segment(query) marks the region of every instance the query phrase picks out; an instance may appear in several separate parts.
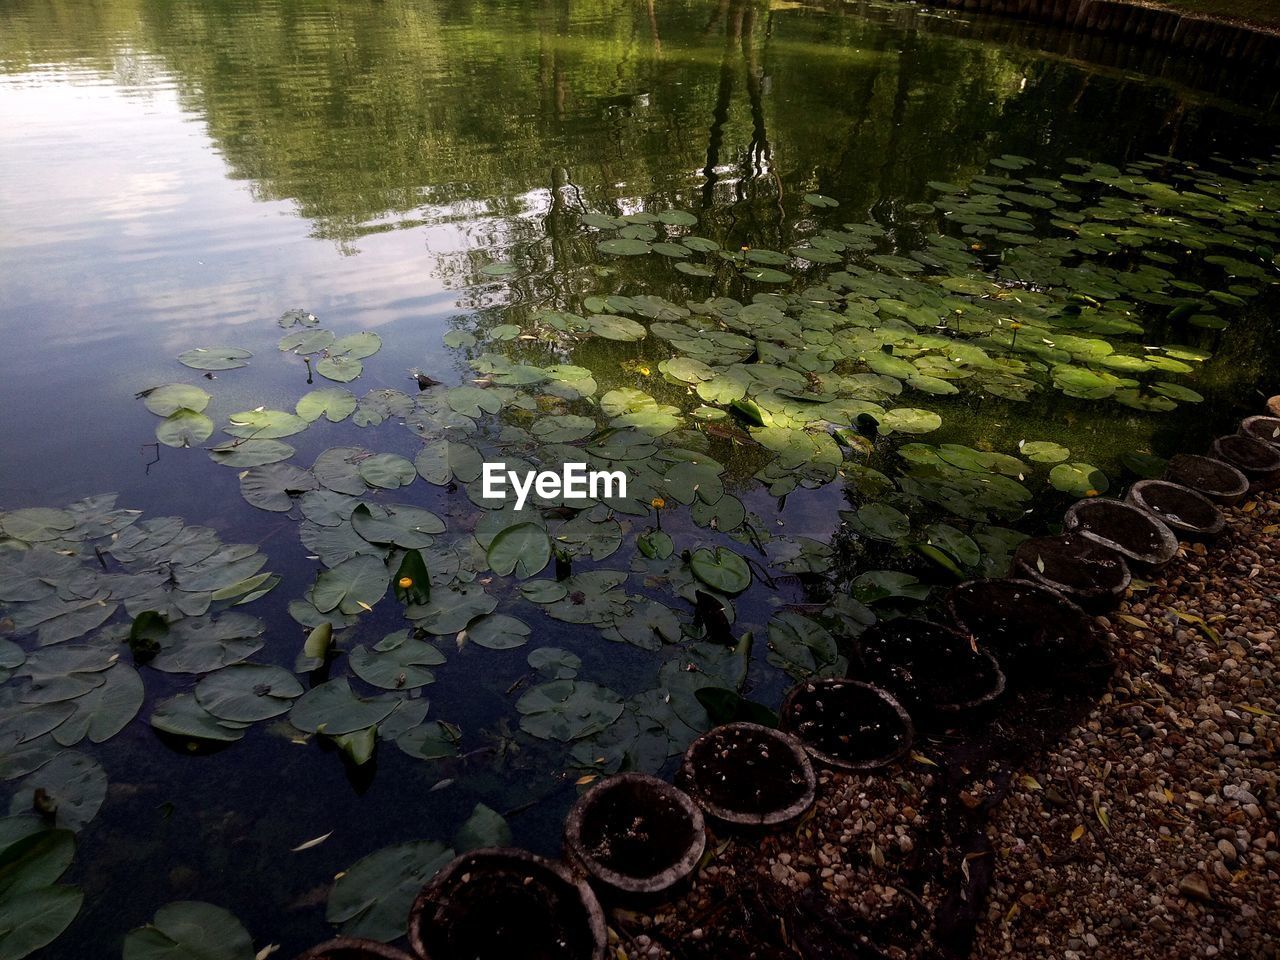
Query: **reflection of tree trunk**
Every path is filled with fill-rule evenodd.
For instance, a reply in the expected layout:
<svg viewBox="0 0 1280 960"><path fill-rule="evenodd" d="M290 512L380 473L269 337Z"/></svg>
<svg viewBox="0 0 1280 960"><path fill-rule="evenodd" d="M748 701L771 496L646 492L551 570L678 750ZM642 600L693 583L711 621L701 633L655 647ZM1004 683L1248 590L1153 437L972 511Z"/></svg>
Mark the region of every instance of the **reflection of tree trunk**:
<svg viewBox="0 0 1280 960"><path fill-rule="evenodd" d="M719 164L720 149L723 141L723 128L728 118L733 83L734 47L741 35L743 16L742 6L735 3L728 22L717 96L710 129L706 163L703 172L705 178L702 207L706 209L712 206L715 185L718 179L716 168Z"/></svg>
<svg viewBox="0 0 1280 960"><path fill-rule="evenodd" d="M703 30L703 36L710 36L718 23L726 17L730 7L730 0L720 0L719 6L713 11L706 24Z"/></svg>
<svg viewBox="0 0 1280 960"><path fill-rule="evenodd" d="M876 207L888 203L888 198L894 195L892 180L893 173L902 167L904 159L898 155L901 148L901 136L904 126L911 87L911 66L914 61L916 32L913 27L905 35L898 59L897 83L885 157L881 166L880 189Z"/></svg>
<svg viewBox="0 0 1280 960"><path fill-rule="evenodd" d="M741 45L746 69L746 85L752 118L753 132L746 159L748 177L759 177L770 158L770 149L768 141L762 99L762 71L757 62L753 43L754 7L748 3L744 14Z"/></svg>
<svg viewBox="0 0 1280 960"><path fill-rule="evenodd" d="M660 34L658 22L656 15L654 0L647 0L647 10L655 52L660 56L662 51Z"/></svg>
<svg viewBox="0 0 1280 960"><path fill-rule="evenodd" d="M546 273L546 280L552 287L557 308L564 308L564 295L557 282L560 277L569 275L573 261L571 245L576 232L572 222L575 218L573 212L566 201L566 190L571 186L567 169L556 164L551 170L549 211L543 221L544 230L551 243L551 262Z"/></svg>

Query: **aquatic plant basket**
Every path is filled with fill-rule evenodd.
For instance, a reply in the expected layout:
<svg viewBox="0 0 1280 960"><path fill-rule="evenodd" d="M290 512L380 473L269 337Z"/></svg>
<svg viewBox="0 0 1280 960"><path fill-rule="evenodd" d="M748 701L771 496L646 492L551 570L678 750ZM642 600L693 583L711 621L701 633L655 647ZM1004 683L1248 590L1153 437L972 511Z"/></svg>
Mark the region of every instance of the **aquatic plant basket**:
<svg viewBox="0 0 1280 960"><path fill-rule="evenodd" d="M946 608L957 628L975 637L978 644L993 650L1007 670L1022 672L1030 668L1059 670L1065 665L1093 656L1101 645L1101 635L1095 622L1082 608L1058 592L1031 580L1006 578L968 581L953 587L947 598Z"/></svg>
<svg viewBox="0 0 1280 960"><path fill-rule="evenodd" d="M917 718L928 713L954 714L975 709L996 699L1005 690L1005 677L992 653L984 647L978 647L968 636L947 626L916 618L899 618L879 623L865 631L858 639L859 678L888 691Z"/></svg>
<svg viewBox="0 0 1280 960"><path fill-rule="evenodd" d="M804 681L791 688L784 698L780 712L782 730L796 735L814 760L834 768L853 771L871 770L891 763L909 751L914 738L914 726L908 713L890 693L871 684L846 678L829 678Z"/></svg>
<svg viewBox="0 0 1280 960"><path fill-rule="evenodd" d="M608 940L603 910L587 883L574 877L564 865L516 848L484 848L466 852L449 863L424 887L414 903L409 916L408 935L411 948L421 960L510 960L513 956L532 960L604 960Z"/></svg>
<svg viewBox="0 0 1280 960"><path fill-rule="evenodd" d="M1247 477L1252 485L1270 485L1280 478L1280 450L1268 443L1250 436L1235 434L1217 438L1211 444L1210 455L1225 462L1234 467Z"/></svg>
<svg viewBox="0 0 1280 960"><path fill-rule="evenodd" d="M749 722L735 722L716 727L694 740L686 751L676 780L708 815L724 823L746 827L766 827L788 822L800 816L812 806L816 793L816 775L803 743L793 736L780 730Z"/></svg>
<svg viewBox="0 0 1280 960"><path fill-rule="evenodd" d="M1126 497L1128 502L1158 518L1179 536L1194 540L1210 540L1220 535L1225 525L1225 520L1220 510L1205 496L1185 486L1164 480L1141 480L1132 485Z"/></svg>
<svg viewBox="0 0 1280 960"><path fill-rule="evenodd" d="M564 828L564 844L569 861L582 868L593 883L614 894L649 896L662 894L686 879L695 869L705 850L706 834L702 810L685 792L661 779L638 773L625 773L602 780L581 796L569 811Z"/></svg>
<svg viewBox="0 0 1280 960"><path fill-rule="evenodd" d="M1038 583L1068 598L1087 610L1098 612L1114 608L1131 584L1132 576L1124 557L1117 552L1080 533L1070 532L1058 536L1031 538L1020 543L1012 557L1012 572L1016 577Z"/></svg>
<svg viewBox="0 0 1280 960"><path fill-rule="evenodd" d="M1180 454L1170 458L1164 474L1164 479L1193 489L1214 502L1224 506L1230 506L1240 502L1249 491L1249 479L1236 467L1219 459L1191 454Z"/></svg>
<svg viewBox="0 0 1280 960"><path fill-rule="evenodd" d="M346 937L338 937L315 946L298 956L295 960L414 960L413 956L405 951L377 941Z"/></svg>
<svg viewBox="0 0 1280 960"><path fill-rule="evenodd" d="M1152 569L1163 566L1177 553L1178 539L1169 527L1152 514L1120 500L1101 498L1088 498L1076 502L1064 514L1064 524L1068 530L1076 531L1125 557L1132 567L1135 563L1139 568Z"/></svg>

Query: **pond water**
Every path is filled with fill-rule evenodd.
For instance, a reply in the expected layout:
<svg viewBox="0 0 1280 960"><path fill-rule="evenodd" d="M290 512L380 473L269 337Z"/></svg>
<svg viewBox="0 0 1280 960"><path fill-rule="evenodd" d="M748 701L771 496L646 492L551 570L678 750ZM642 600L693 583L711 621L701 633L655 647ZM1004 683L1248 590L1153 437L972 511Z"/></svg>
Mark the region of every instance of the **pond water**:
<svg viewBox="0 0 1280 960"><path fill-rule="evenodd" d="M1172 453L1199 447L1274 384L1279 174L1276 121L1240 82L1214 88L1193 68L1162 62L1160 78L1076 61L1053 35L894 5L384 0L380 3L126 0L12 0L0 9L0 419L0 768L13 799L3 843L31 843L33 798L53 806L68 834L43 838L23 885L0 883L5 918L49 914L35 932L0 933L0 956L20 956L72 922L42 956L112 955L168 901L204 900L232 911L255 940L290 954L340 928L388 939L403 931L407 901L452 848L503 838L554 855L562 817L583 783L623 767L669 773L688 740L724 710L775 708L791 678L845 671L850 641L872 618L927 607L958 579L1001 573L1019 536L1051 528L1072 497L1122 488ZM526 469L581 461L627 474L629 495L587 503L544 498L520 514L481 496L482 459ZM306 661L303 642L323 623L333 627L327 666Z"/></svg>

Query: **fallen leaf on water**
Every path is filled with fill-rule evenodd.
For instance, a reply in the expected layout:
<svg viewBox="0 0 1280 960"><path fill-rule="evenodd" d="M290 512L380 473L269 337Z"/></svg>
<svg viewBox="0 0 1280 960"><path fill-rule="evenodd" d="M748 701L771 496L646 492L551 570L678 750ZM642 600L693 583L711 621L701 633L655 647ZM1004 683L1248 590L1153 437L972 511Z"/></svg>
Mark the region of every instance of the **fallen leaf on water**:
<svg viewBox="0 0 1280 960"><path fill-rule="evenodd" d="M258 951L255 956L255 960L265 960L272 955L280 950L280 944L269 944Z"/></svg>
<svg viewBox="0 0 1280 960"><path fill-rule="evenodd" d="M295 853L307 850L317 846L324 842L332 836L333 831L307 841L289 850Z"/></svg>
<svg viewBox="0 0 1280 960"><path fill-rule="evenodd" d="M587 774L578 778L575 782L576 785L580 786L591 782L598 778L598 774Z"/></svg>

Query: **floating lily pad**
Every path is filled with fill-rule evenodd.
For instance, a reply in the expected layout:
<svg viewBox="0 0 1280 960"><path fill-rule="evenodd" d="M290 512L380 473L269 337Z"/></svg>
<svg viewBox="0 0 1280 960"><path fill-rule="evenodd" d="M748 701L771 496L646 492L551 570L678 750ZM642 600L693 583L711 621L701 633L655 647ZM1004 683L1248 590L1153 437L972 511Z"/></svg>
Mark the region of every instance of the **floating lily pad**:
<svg viewBox="0 0 1280 960"><path fill-rule="evenodd" d="M434 841L415 841L386 847L361 859L341 873L334 885L327 904L325 918L329 923L340 924L343 935L387 942L404 936L409 912L415 898L427 882L454 857L454 851Z"/></svg>
<svg viewBox="0 0 1280 960"><path fill-rule="evenodd" d="M642 255L650 252L652 248L648 242L640 239L619 237L601 241L597 245L597 249L606 254L628 256Z"/></svg>
<svg viewBox="0 0 1280 960"><path fill-rule="evenodd" d="M336 423L345 419L356 409L357 403L356 397L349 391L344 388L322 388L309 392L299 399L296 405L296 412L298 416L309 423L313 422L323 416L329 421Z"/></svg>
<svg viewBox="0 0 1280 960"><path fill-rule="evenodd" d="M1059 463L1066 460L1070 453L1069 449L1056 443L1048 441L1030 441L1019 444L1019 451L1031 461L1041 463Z"/></svg>
<svg viewBox="0 0 1280 960"><path fill-rule="evenodd" d="M531 630L525 623L513 617L504 614L492 613L472 621L466 629L467 639L482 647L499 650L516 648L527 643Z"/></svg>
<svg viewBox="0 0 1280 960"><path fill-rule="evenodd" d="M229 426L223 431L232 436L248 439L277 439L293 435L306 429L309 423L299 416L282 411L259 409L232 414L229 418Z"/></svg>
<svg viewBox="0 0 1280 960"><path fill-rule="evenodd" d="M90 822L96 815L105 798L107 789L107 776L101 765L91 758L79 752L70 750L59 753L24 779L16 788L10 804L10 814L29 813L34 807L33 794L39 789L54 806L54 825L60 828L77 831Z"/></svg>
<svg viewBox="0 0 1280 960"><path fill-rule="evenodd" d="M690 569L699 580L716 590L729 595L740 593L751 584L751 572L745 560L737 554L726 548L718 547L713 549L701 548L694 552L690 558Z"/></svg>
<svg viewBox="0 0 1280 960"><path fill-rule="evenodd" d="M295 449L282 441L269 439L237 439L217 445L209 449L209 455L216 463L235 468L244 468L280 462L288 459L293 456Z"/></svg>
<svg viewBox="0 0 1280 960"><path fill-rule="evenodd" d="M168 417L181 410L185 410L198 413L206 408L211 397L206 391L193 385L173 383L151 388L139 394L148 410L162 417Z"/></svg>
<svg viewBox="0 0 1280 960"><path fill-rule="evenodd" d="M341 355L322 358L315 366L316 372L327 379L341 383L347 383L359 377L363 371L363 363L358 359Z"/></svg>
<svg viewBox="0 0 1280 960"><path fill-rule="evenodd" d="M495 536L488 547L487 557L490 568L499 575L506 576L513 573L522 578L535 576L545 568L551 557L551 544L546 531L539 525L529 522L521 522L508 527Z"/></svg>
<svg viewBox="0 0 1280 960"><path fill-rule="evenodd" d="M274 463L249 468L240 476L240 488L242 496L252 505L261 509L274 512L286 512L292 508L295 498L305 492L315 490L319 484L314 475L310 472L286 463Z"/></svg>
<svg viewBox="0 0 1280 960"><path fill-rule="evenodd" d="M255 954L250 936L233 914L221 907L199 901L179 901L164 905L157 911L153 922L130 932L124 939L123 960L253 960Z"/></svg>
<svg viewBox="0 0 1280 960"><path fill-rule="evenodd" d="M443 664L446 659L437 648L428 642L412 637L406 630L390 634L371 648L358 646L351 651L349 661L353 672L368 683L386 689L413 689L434 682L434 673L426 668Z"/></svg>
<svg viewBox="0 0 1280 960"><path fill-rule="evenodd" d="M1090 464L1078 462L1057 464L1049 473L1049 482L1054 488L1075 497L1093 497L1105 492L1109 486L1109 481L1103 472Z"/></svg>
<svg viewBox="0 0 1280 960"><path fill-rule="evenodd" d="M176 448L188 448L197 446L213 435L214 423L204 414L184 409L180 409L166 417L156 428L155 433L158 441L168 446Z"/></svg>
<svg viewBox="0 0 1280 960"><path fill-rule="evenodd" d="M359 474L369 486L387 489L395 489L411 483L417 474L414 464L403 457L393 454L376 454L360 461L358 466Z"/></svg>
<svg viewBox="0 0 1280 960"><path fill-rule="evenodd" d="M293 700L303 694L303 689L293 675L279 667L261 664L241 663L223 668L206 676L196 685L194 693L197 703L220 721L238 723L250 723L278 716L288 711Z"/></svg>
<svg viewBox="0 0 1280 960"><path fill-rule="evenodd" d="M320 572L309 598L321 614L337 609L344 614L353 615L368 610L385 596L389 583L389 572L381 559L370 556L356 556L337 565L331 569Z"/></svg>
<svg viewBox="0 0 1280 960"><path fill-rule="evenodd" d="M184 365L194 369L210 371L228 370L247 366L246 361L253 356L251 352L243 349L231 347L193 348L179 355L178 360Z"/></svg>
<svg viewBox="0 0 1280 960"><path fill-rule="evenodd" d="M356 732L377 724L388 717L401 701L389 695L381 695L371 698L361 698L352 691L346 679L341 678L327 681L309 690L299 699L295 701L289 715L289 722L304 732L323 733L329 736L338 736Z"/></svg>
<svg viewBox="0 0 1280 960"><path fill-rule="evenodd" d="M497 607L497 600L486 593L480 584L464 584L435 592L427 604L408 608L407 615L416 620L421 628L436 635L446 635L463 630L476 618L492 612Z"/></svg>
<svg viewBox="0 0 1280 960"><path fill-rule="evenodd" d="M566 742L589 736L602 731L621 716L623 709L621 698L611 690L593 683L568 679L563 679L541 684L528 690L515 705L521 715L520 726L527 733L541 739L550 739Z"/></svg>

